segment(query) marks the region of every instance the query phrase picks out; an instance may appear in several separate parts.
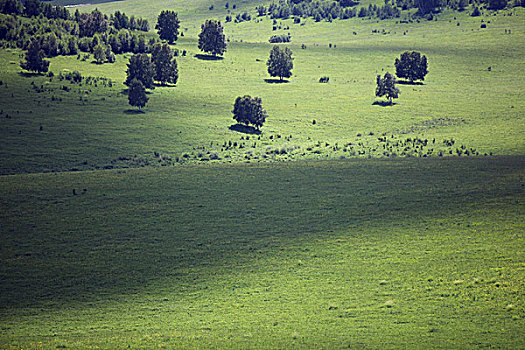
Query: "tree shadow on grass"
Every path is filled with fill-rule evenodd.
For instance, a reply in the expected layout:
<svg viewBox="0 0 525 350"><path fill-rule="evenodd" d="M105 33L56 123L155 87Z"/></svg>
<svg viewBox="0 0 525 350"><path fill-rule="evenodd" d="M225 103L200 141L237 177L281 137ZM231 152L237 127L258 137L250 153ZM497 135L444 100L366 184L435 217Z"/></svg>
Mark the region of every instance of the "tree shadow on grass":
<svg viewBox="0 0 525 350"><path fill-rule="evenodd" d="M129 88L125 88L120 91L120 94L124 95L128 95L129 93ZM146 89L146 92L144 92L148 95L151 95L153 92ZM155 86L157 86L156 83Z"/></svg>
<svg viewBox="0 0 525 350"><path fill-rule="evenodd" d="M414 82L403 80L396 80L396 83L402 85L426 85L422 82L420 82L412 81Z"/></svg>
<svg viewBox="0 0 525 350"><path fill-rule="evenodd" d="M135 115L144 114L146 113L142 110L134 109L128 109L123 111L125 112L123 113L130 115Z"/></svg>
<svg viewBox="0 0 525 350"><path fill-rule="evenodd" d="M212 61L219 61L224 59L223 57L210 55L198 54L197 53L194 57L201 60Z"/></svg>
<svg viewBox="0 0 525 350"><path fill-rule="evenodd" d="M281 84L288 83L291 81L284 79L283 80L277 79L264 79L265 82L269 84Z"/></svg>
<svg viewBox="0 0 525 350"><path fill-rule="evenodd" d="M44 76L44 74L43 73L31 72L26 72L22 71L18 73L18 74L23 77L31 77Z"/></svg>
<svg viewBox="0 0 525 350"><path fill-rule="evenodd" d="M394 102L384 101L375 101L371 104L374 105L376 105L384 107L393 106L398 104Z"/></svg>
<svg viewBox="0 0 525 350"><path fill-rule="evenodd" d="M229 127L230 130L239 132L247 134L261 135L261 130L257 130L257 129L251 126L248 126L240 124L234 124Z"/></svg>
<svg viewBox="0 0 525 350"><path fill-rule="evenodd" d="M178 86L176 84L164 83L154 83L155 87L164 87L173 88Z"/></svg>

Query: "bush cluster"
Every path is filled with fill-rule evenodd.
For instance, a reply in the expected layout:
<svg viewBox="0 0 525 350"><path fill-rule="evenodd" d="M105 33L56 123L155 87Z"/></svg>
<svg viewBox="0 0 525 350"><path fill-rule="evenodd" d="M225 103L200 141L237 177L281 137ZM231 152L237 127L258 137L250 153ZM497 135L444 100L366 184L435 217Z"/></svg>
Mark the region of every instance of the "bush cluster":
<svg viewBox="0 0 525 350"><path fill-rule="evenodd" d="M286 43L291 41L291 37L290 34L283 34L279 35L272 35L269 40L270 43Z"/></svg>
<svg viewBox="0 0 525 350"><path fill-rule="evenodd" d="M147 20L128 16L118 11L109 18L97 10L82 14L77 10L72 16L67 8L53 5L35 0L26 0L23 4L18 0L0 0L0 12L6 15L0 15L0 40L5 40L2 47L15 47L27 50L32 42L36 40L47 58L59 55L76 55L80 51L94 54L97 62L114 62L116 54L127 52L137 53L150 51L150 47L156 42L155 38L148 39L144 34L138 34L135 30L148 31L149 27Z"/></svg>

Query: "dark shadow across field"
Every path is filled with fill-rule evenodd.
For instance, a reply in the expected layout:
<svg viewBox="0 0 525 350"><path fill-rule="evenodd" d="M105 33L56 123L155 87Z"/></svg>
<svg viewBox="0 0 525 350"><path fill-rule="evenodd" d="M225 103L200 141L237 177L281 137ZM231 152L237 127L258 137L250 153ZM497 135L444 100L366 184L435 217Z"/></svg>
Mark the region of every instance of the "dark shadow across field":
<svg viewBox="0 0 525 350"><path fill-rule="evenodd" d="M525 172L525 157L511 157L334 161L255 166L227 166L165 169L148 171L138 169L115 172L109 171L79 173L45 174L29 177L4 177L0 185L2 211L0 215L2 242L0 274L0 309L45 305L60 308L70 302L83 302L118 297L123 294L141 292L153 285L169 279L171 288L193 289L196 280L216 279L234 266L250 266L256 257L275 254L282 249L325 237L332 232L361 232L363 228L400 226L439 219L471 215L473 208L487 206L494 208L504 203L518 203L524 192L515 174ZM72 194L73 188L86 190Z"/></svg>

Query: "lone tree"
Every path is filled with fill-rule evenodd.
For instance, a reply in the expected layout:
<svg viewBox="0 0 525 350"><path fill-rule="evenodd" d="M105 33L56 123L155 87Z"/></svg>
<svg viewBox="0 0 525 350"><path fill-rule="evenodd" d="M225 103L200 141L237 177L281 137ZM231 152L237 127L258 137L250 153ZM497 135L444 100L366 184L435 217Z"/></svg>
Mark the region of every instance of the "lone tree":
<svg viewBox="0 0 525 350"><path fill-rule="evenodd" d="M201 25L201 32L199 35L198 47L201 51L209 53L215 56L220 55L222 56L226 50L227 45L226 43L222 25L220 21L210 20L206 20L204 24Z"/></svg>
<svg viewBox="0 0 525 350"><path fill-rule="evenodd" d="M153 79L155 75L155 68L150 58L147 54L141 53L143 54L136 54L131 57L127 66L127 78L125 82L129 87L133 79L137 79L142 83L145 88L151 89L155 88Z"/></svg>
<svg viewBox="0 0 525 350"><path fill-rule="evenodd" d="M271 49L269 58L267 62L268 69L268 73L273 77L279 77L281 81L285 78L288 78L292 76L291 70L293 69L293 64L292 51L288 48L281 49L277 44Z"/></svg>
<svg viewBox="0 0 525 350"><path fill-rule="evenodd" d="M375 96L380 97L385 96L389 101L390 104L392 104L394 98L398 98L400 92L396 85L395 77L391 73L387 72L382 79L380 75L377 76L377 84Z"/></svg>
<svg viewBox="0 0 525 350"><path fill-rule="evenodd" d="M157 30L159 37L163 40L167 40L171 44L177 40L179 33L180 22L178 16L176 12L168 10L163 10L159 15L155 29Z"/></svg>
<svg viewBox="0 0 525 350"><path fill-rule="evenodd" d="M396 75L400 78L404 78L409 79L412 84L416 80L424 80L425 76L428 72L427 58L423 54L423 57L419 52L413 51L405 51L400 57L400 59L395 59Z"/></svg>
<svg viewBox="0 0 525 350"><path fill-rule="evenodd" d="M146 95L146 91L144 86L141 81L137 79L133 79L130 84L128 92L128 100L130 105L137 107L140 109L145 106L149 99Z"/></svg>
<svg viewBox="0 0 525 350"><path fill-rule="evenodd" d="M233 115L233 119L237 121L240 124L244 124L248 126L250 124L254 125L258 129L262 126L266 119L267 115L266 111L262 108L262 99L258 97L253 97L253 99L250 95L246 95L242 97L237 97L234 104Z"/></svg>
<svg viewBox="0 0 525 350"><path fill-rule="evenodd" d="M177 62L175 58L172 50L168 44L157 44L153 47L152 54L152 60L154 64L155 68L155 77L154 79L164 85L167 83L176 84L178 79L178 73Z"/></svg>
<svg viewBox="0 0 525 350"><path fill-rule="evenodd" d="M47 72L49 68L50 61L44 59L45 53L41 46L39 39L33 39L29 45L27 53L25 55L25 60L20 62L20 66L24 69L30 71L39 72L37 73Z"/></svg>

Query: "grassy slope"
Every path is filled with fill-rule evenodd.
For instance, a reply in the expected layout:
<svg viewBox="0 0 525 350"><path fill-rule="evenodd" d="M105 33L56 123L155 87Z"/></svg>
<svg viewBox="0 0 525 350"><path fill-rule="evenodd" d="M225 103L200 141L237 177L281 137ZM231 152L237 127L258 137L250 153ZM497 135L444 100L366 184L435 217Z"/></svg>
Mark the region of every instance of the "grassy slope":
<svg viewBox="0 0 525 350"><path fill-rule="evenodd" d="M523 163L522 157L470 159L398 160L371 160L176 168L53 174L22 175L2 178L2 229L0 314L2 327L1 348L123 348L196 347L271 348L312 347L393 348L408 347L433 348L522 348L524 320L523 298Z"/></svg>
<svg viewBox="0 0 525 350"><path fill-rule="evenodd" d="M0 348L121 348L198 347L277 348L304 347L399 348L407 346L426 348L525 347L520 336L524 327L523 288L523 156L508 157L347 161L193 167L0 176L0 232L3 242L0 248ZM266 84L265 62L270 45L265 42L273 32L270 20L225 26L231 42L224 61L198 61L195 37L201 22L211 14L225 17L220 5L210 12L207 1L169 2L180 12L186 36L176 46L191 53L178 59L181 75L177 88L155 88L144 115L129 112L123 84L126 58L121 56L115 65L98 65L63 57L52 59L51 70L78 69L85 75L111 77L116 83L113 87L68 85L73 91L65 93L57 79L19 75L19 51L0 51L0 94L0 171L7 173L169 164L152 155L154 151L175 159L186 153L194 163L209 151L219 152L222 161L271 158L276 160L333 158L351 155L342 146L353 141L352 152L365 150L363 157L380 157L382 150L376 136L387 132L395 141L415 136L438 140L429 147L449 151L463 144L488 154L523 155L523 82L517 79L525 70L520 44L524 38L523 11L517 17L491 16L487 30L479 30L480 19L459 15L459 28L451 14L443 14L439 21L409 24L355 20L294 26L289 21L296 66L291 84ZM419 49L430 58L430 71L424 86L403 86L399 104L389 109L372 105L375 75L392 67L394 58L406 49ZM270 116L256 147L241 134L228 130L234 97L247 93L261 96ZM107 13L119 9L153 19L164 3L136 1L96 5ZM245 143L248 148L223 150L227 141ZM322 85L315 81L322 75L330 76L330 84ZM389 29L390 35L371 34L372 29ZM458 143L445 148L440 141L454 138ZM32 82L47 89L42 93L34 92ZM245 2L240 8L253 8L253 2ZM288 153L275 156L277 148Z"/></svg>
<svg viewBox="0 0 525 350"><path fill-rule="evenodd" d="M38 77L19 76L18 52L0 52L2 61L12 62L0 70L0 79L7 83L0 87L1 109L14 118L0 118L0 129L4 143L1 148L2 160L0 168L3 173L26 171L85 169L108 166L134 166L147 162L158 162L152 155L157 152L171 158L172 162L186 154L193 161L209 158L206 152L217 152L223 160L243 160L260 161L264 157L280 159L336 158L364 152L364 156L382 157L384 150L376 137L386 132L393 141L416 137L438 140L432 147L435 156L439 151L456 153L457 146L473 147L480 153L523 154L523 82L515 77L523 75L525 68L519 44L524 37L523 10L518 10L519 16L497 16L483 19L492 21L486 30L479 30L479 21L462 14L459 27L444 14L441 21L400 26L394 23L356 20L291 26L295 59L294 75L290 84L268 84L265 62L270 45L262 42L272 33L270 20L226 26L226 33L233 39L223 61L202 61L193 56L198 53L194 37L187 36L176 46L189 52L188 57L179 57L180 79L176 87L155 88L144 115L128 114L127 96L123 93L127 56L121 57L115 65L97 65L65 57L52 59L51 68L56 74L65 69L77 69L86 75L111 77L116 83L113 88L89 87L90 94L85 96L86 87L73 86L69 94L59 89L65 83ZM429 57L430 72L423 86L402 85L400 99L395 107L374 106L375 75L387 70L393 71L393 61L404 49L419 49ZM245 93L262 97L269 116L261 138L253 149L253 139L249 142L241 140L245 135L230 130L232 105L235 98ZM47 92L38 94L30 87L32 82L50 87ZM247 148L224 149L223 145L229 141L243 143ZM371 34L371 29L385 29L392 31L390 35ZM443 147L442 140L454 138L457 142L453 147ZM331 78L329 84L317 84L318 77L327 75ZM402 154L405 146L394 147L390 153ZM356 144L348 153L342 150L349 142ZM374 132L372 137L356 138L357 133L365 135ZM275 156L275 152L285 149L288 154ZM335 49L328 49L329 42L338 45ZM120 162L118 158L131 158L135 160ZM53 96L62 98L62 102L52 101ZM87 98L88 102L79 100L79 94ZM507 28L513 30L511 35L504 34ZM307 49L299 49L301 43L306 43Z"/></svg>

